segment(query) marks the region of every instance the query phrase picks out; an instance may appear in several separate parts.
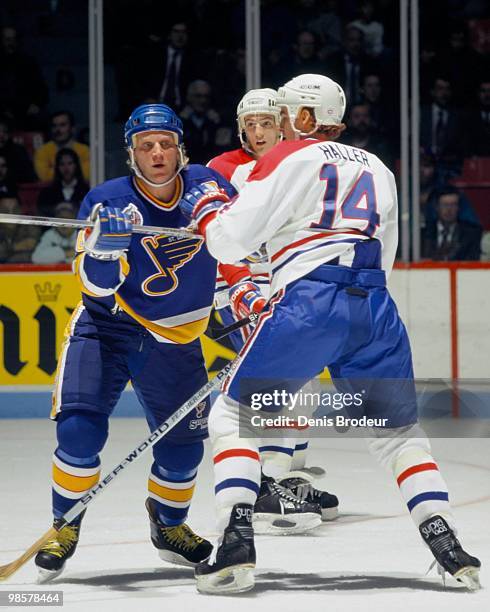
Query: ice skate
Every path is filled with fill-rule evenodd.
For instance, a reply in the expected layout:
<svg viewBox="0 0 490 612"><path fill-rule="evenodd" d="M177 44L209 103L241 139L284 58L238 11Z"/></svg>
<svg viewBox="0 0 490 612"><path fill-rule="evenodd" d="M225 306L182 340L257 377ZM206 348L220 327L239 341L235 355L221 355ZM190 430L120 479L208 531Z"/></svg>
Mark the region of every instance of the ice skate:
<svg viewBox="0 0 490 612"><path fill-rule="evenodd" d="M232 510L229 523L224 532L222 540L215 550L210 560L199 564L196 568L195 573L197 584L197 589L200 593L215 594L227 594L244 592L253 588L254 584L253 568L256 562L256 554L254 544L254 530L252 524L253 507L248 504L236 504Z"/></svg>
<svg viewBox="0 0 490 612"><path fill-rule="evenodd" d="M39 570L37 584L44 584L58 577L64 570L67 560L72 557L75 552L79 540L80 528L82 515L77 522L67 525L59 530L55 537L47 542L39 551L35 558L35 563ZM61 524L62 519L55 519L52 525L56 528Z"/></svg>
<svg viewBox="0 0 490 612"><path fill-rule="evenodd" d="M306 473L300 477L301 471L296 471L287 474L278 481L278 484L288 489L301 500L312 503L319 504L321 508L322 521L327 521L334 520L338 515L338 508L339 502L337 497L329 492L320 490L314 487L311 482L312 478L306 476Z"/></svg>
<svg viewBox="0 0 490 612"><path fill-rule="evenodd" d="M480 588L479 573L481 562L464 551L454 533L442 516L438 515L434 515L422 523L419 527L422 537L431 550L438 564L438 570L443 579L446 571L472 591L476 590Z"/></svg>
<svg viewBox="0 0 490 612"><path fill-rule="evenodd" d="M280 534L284 535L304 532L321 525L321 509L319 504L301 500L288 489L280 485L272 478L262 475L261 485L254 509L254 529L256 534Z"/></svg>
<svg viewBox="0 0 490 612"><path fill-rule="evenodd" d="M151 540L158 552L161 559L174 564L193 567L198 563L208 558L212 551L212 547L211 543L195 534L189 526L184 523L177 526L166 526L158 520L156 510L156 503L150 497L146 501L146 507L150 518Z"/></svg>

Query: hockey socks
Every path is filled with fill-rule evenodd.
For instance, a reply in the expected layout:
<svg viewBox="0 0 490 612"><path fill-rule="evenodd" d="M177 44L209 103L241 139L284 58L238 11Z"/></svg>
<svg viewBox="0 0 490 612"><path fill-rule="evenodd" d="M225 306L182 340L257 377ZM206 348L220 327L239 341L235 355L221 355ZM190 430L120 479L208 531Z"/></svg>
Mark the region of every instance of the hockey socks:
<svg viewBox="0 0 490 612"><path fill-rule="evenodd" d="M186 519L193 495L197 473L197 468L183 472L175 472L164 468L153 463L148 481L148 496L154 501L153 505L157 516L160 521L167 526L173 526L182 524Z"/></svg>
<svg viewBox="0 0 490 612"><path fill-rule="evenodd" d="M432 456L420 447L411 447L399 455L394 464L394 474L402 496L417 527L430 516L437 514L443 514L452 523L452 514L450 506L447 487Z"/></svg>

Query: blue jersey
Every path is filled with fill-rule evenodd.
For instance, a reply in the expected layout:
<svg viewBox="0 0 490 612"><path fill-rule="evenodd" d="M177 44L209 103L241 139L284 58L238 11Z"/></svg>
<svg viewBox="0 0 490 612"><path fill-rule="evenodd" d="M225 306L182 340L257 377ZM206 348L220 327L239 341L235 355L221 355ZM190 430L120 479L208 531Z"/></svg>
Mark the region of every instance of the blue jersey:
<svg viewBox="0 0 490 612"><path fill-rule="evenodd" d="M83 251L83 230L79 235L74 269L82 288L84 305L103 317L120 308L128 315L128 322L136 321L149 330L160 342L187 343L193 341L205 331L213 302L216 274L216 261L209 253L203 241L190 238L179 238L162 235L150 236L133 234L127 255L115 261L96 260ZM214 181L232 197L236 193L233 187L214 170L198 165L189 165L177 178L177 188L174 198L169 202L162 202L149 193L143 181L135 177L122 177L108 181L92 189L86 196L80 208L79 218L86 219L94 205L98 203L123 209L131 203L137 207L140 224L176 228L188 225L178 206L182 196L193 187L208 181Z"/></svg>

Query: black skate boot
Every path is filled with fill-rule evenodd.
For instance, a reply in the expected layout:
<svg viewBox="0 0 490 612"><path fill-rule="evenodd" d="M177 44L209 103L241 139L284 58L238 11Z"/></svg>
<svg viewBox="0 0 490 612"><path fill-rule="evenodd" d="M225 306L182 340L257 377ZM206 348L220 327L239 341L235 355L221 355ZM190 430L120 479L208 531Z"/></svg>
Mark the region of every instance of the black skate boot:
<svg viewBox="0 0 490 612"><path fill-rule="evenodd" d="M197 584L197 590L202 593L222 594L237 593L250 590L254 585L253 569L256 562L256 554L254 544L254 530L252 524L253 507L249 504L236 504L232 510L229 523L224 532L222 540L215 550L210 560L199 564L196 568L195 573Z"/></svg>
<svg viewBox="0 0 490 612"><path fill-rule="evenodd" d="M81 521L85 513L85 511L73 522L60 529L54 538L50 540L40 549L35 558L35 563L39 570L38 579L39 584L47 583L60 575L64 569L67 560L72 557L75 552L79 539L80 527ZM55 519L52 526L56 528L62 523L62 519Z"/></svg>
<svg viewBox="0 0 490 612"><path fill-rule="evenodd" d="M470 590L476 590L480 588L479 575L479 570L482 563L475 557L471 556L463 550L460 543L451 529L443 517L439 515L435 515L423 522L419 527L422 537L431 550L438 564L438 570L444 579L444 572L446 571L462 583Z"/></svg>
<svg viewBox="0 0 490 612"><path fill-rule="evenodd" d="M165 561L175 564L193 567L198 563L208 558L212 551L212 546L210 542L196 535L188 525L184 523L180 525L171 527L166 526L160 522L157 516L156 506L156 502L150 498L147 498L146 505L150 520L151 538L152 543L158 550L160 558Z"/></svg>
<svg viewBox="0 0 490 612"><path fill-rule="evenodd" d="M311 503L307 501L301 500L288 489L280 485L272 478L262 474L260 490L254 508L254 529L256 534L280 534L301 533L314 528L321 524L321 507L316 503Z"/></svg>
<svg viewBox="0 0 490 612"><path fill-rule="evenodd" d="M297 476L292 473L286 475L278 481L278 484L290 490L295 496L304 501L319 504L321 508L322 521L334 520L338 515L338 508L339 502L337 497L329 492L320 490L314 487L309 479L305 477Z"/></svg>

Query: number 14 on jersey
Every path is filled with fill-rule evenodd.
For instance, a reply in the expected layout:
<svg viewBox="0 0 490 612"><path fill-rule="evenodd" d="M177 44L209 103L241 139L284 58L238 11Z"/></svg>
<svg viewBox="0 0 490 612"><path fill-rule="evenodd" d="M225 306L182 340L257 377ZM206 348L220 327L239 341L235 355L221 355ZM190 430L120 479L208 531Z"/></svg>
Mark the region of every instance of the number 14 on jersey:
<svg viewBox="0 0 490 612"><path fill-rule="evenodd" d="M324 210L319 223L313 223L312 227L331 230L347 227L345 220L366 221L365 228L355 227L367 235L373 237L379 225L380 217L377 211L376 194L373 173L364 170L341 203L338 202L338 196L339 178L337 165L327 163L321 167L319 178L327 182L323 202ZM341 217L335 218L338 210Z"/></svg>

